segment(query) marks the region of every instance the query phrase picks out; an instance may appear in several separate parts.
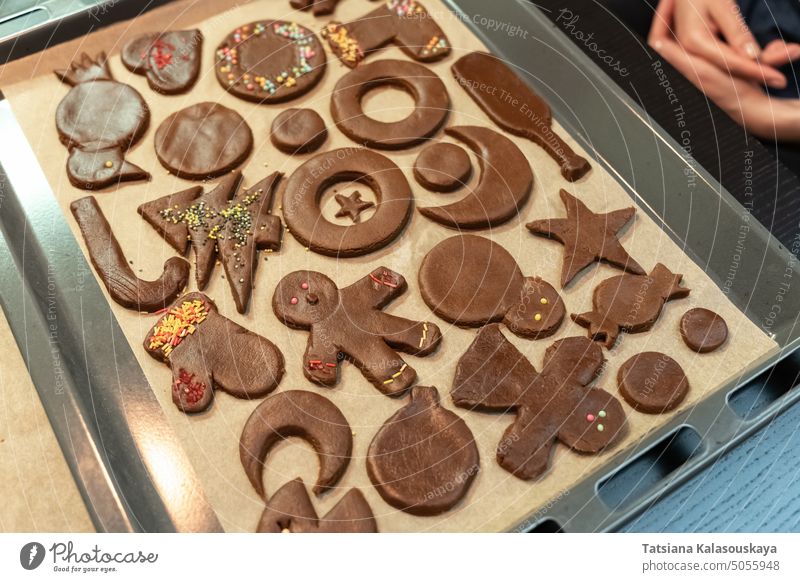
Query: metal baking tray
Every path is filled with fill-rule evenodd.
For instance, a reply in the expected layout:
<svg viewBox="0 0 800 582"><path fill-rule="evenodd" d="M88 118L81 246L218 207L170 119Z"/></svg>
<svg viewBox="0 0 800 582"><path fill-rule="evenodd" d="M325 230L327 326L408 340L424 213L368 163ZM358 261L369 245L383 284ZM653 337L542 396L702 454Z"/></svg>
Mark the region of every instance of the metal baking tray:
<svg viewBox="0 0 800 582"><path fill-rule="evenodd" d="M550 103L554 116L664 229L728 294L733 303L780 344L780 353L755 363L748 372L616 456L612 464L587 475L564 496L556 499L518 524L515 531L609 531L617 529L665 493L677 487L800 398L799 330L800 294L791 282L800 280L799 262L716 181L687 157L679 145L659 127L530 2L515 0L488 4L483 0L444 0L452 10L496 54L506 59ZM220 524L90 269L8 104L0 95L0 285L0 302L95 526L101 531L222 531ZM742 228L748 228L747 245L718 244L720 240L735 241ZM729 276L733 259L737 265L734 281Z"/></svg>

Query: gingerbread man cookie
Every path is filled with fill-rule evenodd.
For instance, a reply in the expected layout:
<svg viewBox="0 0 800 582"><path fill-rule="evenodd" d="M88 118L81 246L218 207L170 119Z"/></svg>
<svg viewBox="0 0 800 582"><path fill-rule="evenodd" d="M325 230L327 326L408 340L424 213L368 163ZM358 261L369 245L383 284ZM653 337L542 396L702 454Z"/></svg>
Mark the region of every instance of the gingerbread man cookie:
<svg viewBox="0 0 800 582"><path fill-rule="evenodd" d="M201 412L209 407L212 401L214 388L220 389L238 398L246 399L261 398L276 388L284 373L284 360L282 354L272 342L248 330L219 314L213 301L202 293L190 293L177 300L156 323L144 341L144 348L150 356L169 365L173 373L172 398L177 407L187 413Z"/></svg>
<svg viewBox="0 0 800 582"><path fill-rule="evenodd" d="M440 329L433 323L413 321L381 312L383 308L408 288L402 276L382 266L365 277L347 287L339 289L331 279L321 273L309 271L299 271L289 274L278 284L273 299L273 309L277 317L289 327L311 331L304 357L304 373L309 380L322 385L331 386L337 384L339 364L346 357L359 367L366 378L381 392L390 396L402 395L416 380L416 373L394 350L425 357L435 351L441 340Z"/></svg>
<svg viewBox="0 0 800 582"><path fill-rule="evenodd" d="M604 360L601 348L586 338L572 337L556 341L545 352L543 369L539 373L520 351L504 337L497 324L482 328L458 364L451 393L455 406L474 410L516 413L516 419L507 429L497 448L497 460L501 467L524 480L534 479L547 471L553 446L557 440L578 452L594 454L613 443L625 425L625 414L619 401L606 391L588 386L601 371Z"/></svg>

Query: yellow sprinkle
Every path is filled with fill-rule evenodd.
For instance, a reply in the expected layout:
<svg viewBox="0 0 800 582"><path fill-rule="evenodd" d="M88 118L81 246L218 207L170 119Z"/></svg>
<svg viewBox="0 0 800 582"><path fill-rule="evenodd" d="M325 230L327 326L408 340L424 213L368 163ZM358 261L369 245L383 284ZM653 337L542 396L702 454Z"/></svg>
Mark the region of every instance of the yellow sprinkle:
<svg viewBox="0 0 800 582"><path fill-rule="evenodd" d="M386 385L390 384L394 382L394 380L393 378L384 381L383 384Z"/></svg>
<svg viewBox="0 0 800 582"><path fill-rule="evenodd" d="M542 319L542 315L540 313L536 313L534 317L535 321L540 321Z"/></svg>
<svg viewBox="0 0 800 582"><path fill-rule="evenodd" d="M548 304L548 300L546 298L542 297L540 300L540 302L542 305L546 305Z"/></svg>

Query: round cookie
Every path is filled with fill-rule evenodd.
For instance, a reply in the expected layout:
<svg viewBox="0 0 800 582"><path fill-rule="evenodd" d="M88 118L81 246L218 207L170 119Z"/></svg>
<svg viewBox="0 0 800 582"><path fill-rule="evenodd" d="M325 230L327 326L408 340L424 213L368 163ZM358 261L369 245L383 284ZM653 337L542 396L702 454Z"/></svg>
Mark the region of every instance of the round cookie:
<svg viewBox="0 0 800 582"><path fill-rule="evenodd" d="M341 131L354 141L371 148L395 150L409 148L422 142L435 134L446 121L450 108L450 100L445 85L437 75L424 66L410 61L392 60L380 60L358 67L341 78L334 89L331 105L331 111L335 122ZM371 90L383 86L393 86L408 92L415 99L415 110L403 120L387 123L371 118L364 113L361 100Z"/></svg>
<svg viewBox="0 0 800 582"><path fill-rule="evenodd" d="M457 145L446 143L436 143L424 148L417 157L414 166L414 175L416 179L422 186L431 191L444 193L454 191L464 186L473 171L471 161L466 151Z"/></svg>
<svg viewBox="0 0 800 582"><path fill-rule="evenodd" d="M385 501L394 507L413 515L428 516L444 513L456 505L466 494L479 470L479 454L471 431L464 421L455 414L441 406L438 391L432 387L418 386L412 389L410 402L386 421L370 443L367 459L367 470L371 481Z"/></svg>
<svg viewBox="0 0 800 582"><path fill-rule="evenodd" d="M728 335L728 328L724 319L716 313L704 308L695 308L686 312L681 319L680 324L681 335L686 345L691 349L699 353L708 353L717 350L726 342Z"/></svg>
<svg viewBox="0 0 800 582"><path fill-rule="evenodd" d="M409 185L402 171L388 158L378 153L365 149L343 148L316 155L295 171L286 184L283 197L283 217L293 236L305 246L314 251L328 256L351 257L364 255L386 246L398 236L410 218L413 196ZM374 215L368 220L345 226L327 221L320 208L320 201L325 189L337 183L359 181L374 191L377 201Z"/></svg>
<svg viewBox="0 0 800 582"><path fill-rule="evenodd" d="M291 100L308 92L318 84L324 73L327 61L324 49L314 32L294 22L266 20L244 25L232 31L217 49L215 70L218 81L230 93L242 99L262 103L276 103Z"/></svg>
<svg viewBox="0 0 800 582"><path fill-rule="evenodd" d="M534 339L545 338L555 333L564 319L566 308L557 291L548 283L539 277L524 277L514 258L500 245L488 239L473 235L460 235L445 240L433 248L423 260L419 273L420 290L424 301L437 315L449 322L466 327L480 327L491 322L503 322L518 336Z"/></svg>
<svg viewBox="0 0 800 582"><path fill-rule="evenodd" d="M189 179L204 179L220 176L241 165L253 150L253 134L246 122L238 113L217 103L203 102L189 107L172 114L162 122L155 135L155 148L157 157L163 166L178 177Z"/></svg>
<svg viewBox="0 0 800 582"><path fill-rule="evenodd" d="M327 131L324 120L318 113L310 109L287 109L279 114L274 120L271 127L271 142L281 151L290 155L310 153L319 149L327 138Z"/></svg>
<svg viewBox="0 0 800 582"><path fill-rule="evenodd" d="M689 390L688 380L681 366L669 356L658 352L643 352L632 357L621 366L618 372L618 383L620 392L623 397L632 407L641 412L652 414L660 414L674 409L683 401Z"/></svg>

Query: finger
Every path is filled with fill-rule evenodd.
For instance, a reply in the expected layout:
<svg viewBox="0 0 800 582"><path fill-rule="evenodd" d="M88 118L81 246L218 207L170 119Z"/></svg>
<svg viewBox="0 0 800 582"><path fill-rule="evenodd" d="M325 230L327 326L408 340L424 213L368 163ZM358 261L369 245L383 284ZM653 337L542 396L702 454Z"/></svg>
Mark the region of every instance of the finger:
<svg viewBox="0 0 800 582"><path fill-rule="evenodd" d="M800 59L800 44L794 43L787 43L781 39L776 39L768 44L762 51L760 61L764 64L775 67L780 67L790 62Z"/></svg>
<svg viewBox="0 0 800 582"><path fill-rule="evenodd" d="M668 38L672 36L671 28L673 21L675 0L661 0L657 6L651 26L650 32L648 36L648 42L652 45L660 39L664 38Z"/></svg>
<svg viewBox="0 0 800 582"><path fill-rule="evenodd" d="M762 84L766 83L770 87L780 89L786 87L787 83L786 77L779 71L773 67L760 64L741 55L729 46L709 35L700 35L691 40L686 47L690 52L707 60L729 74Z"/></svg>
<svg viewBox="0 0 800 582"><path fill-rule="evenodd" d="M726 41L731 46L740 54L754 60L758 58L761 52L760 48L755 38L747 25L737 4L734 0L720 0L707 4L710 14Z"/></svg>

